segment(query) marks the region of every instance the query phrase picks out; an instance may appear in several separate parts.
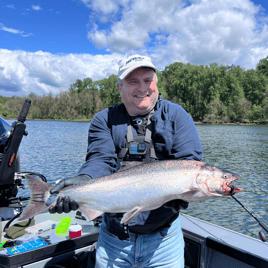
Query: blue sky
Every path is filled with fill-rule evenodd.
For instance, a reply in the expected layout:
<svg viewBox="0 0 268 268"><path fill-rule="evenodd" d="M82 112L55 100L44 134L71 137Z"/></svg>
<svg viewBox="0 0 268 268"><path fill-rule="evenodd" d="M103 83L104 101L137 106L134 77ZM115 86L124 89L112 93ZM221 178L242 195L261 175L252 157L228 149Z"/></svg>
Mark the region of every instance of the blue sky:
<svg viewBox="0 0 268 268"><path fill-rule="evenodd" d="M2 0L0 5L0 23L6 27L19 31L21 33L15 34L8 30L0 32L1 48L13 50L23 50L31 52L39 51L39 50L52 53L84 53L97 54L101 52L87 39L87 31L89 27L89 16L92 12L82 2L76 1L64 1L60 0L54 1Z"/></svg>
<svg viewBox="0 0 268 268"><path fill-rule="evenodd" d="M195 0L191 1L163 0L50 0L43 1L35 0L1 0L0 5L0 95L7 96L25 96L31 92L41 95L50 93L57 94L62 90L67 90L72 83L79 79L90 77L94 80L99 80L117 72L120 61L131 54L149 55L159 70L176 61L187 63L208 65L215 62L225 65L237 64L246 69L255 68L258 61L268 55L268 1L232 0Z"/></svg>

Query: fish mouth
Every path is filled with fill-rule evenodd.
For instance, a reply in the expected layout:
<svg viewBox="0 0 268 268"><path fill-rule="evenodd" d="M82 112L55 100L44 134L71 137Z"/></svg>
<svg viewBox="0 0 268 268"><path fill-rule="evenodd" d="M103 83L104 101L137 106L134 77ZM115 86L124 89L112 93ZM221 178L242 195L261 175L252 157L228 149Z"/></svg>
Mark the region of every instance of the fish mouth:
<svg viewBox="0 0 268 268"><path fill-rule="evenodd" d="M242 188L236 188L236 187L232 185L228 185L239 178L232 178L225 182L222 188L223 188L225 195L232 195L238 192L244 191L243 190Z"/></svg>
<svg viewBox="0 0 268 268"><path fill-rule="evenodd" d="M230 186L231 189L230 194L231 195L235 194L235 193L243 191L243 189L241 188L235 188L234 186Z"/></svg>

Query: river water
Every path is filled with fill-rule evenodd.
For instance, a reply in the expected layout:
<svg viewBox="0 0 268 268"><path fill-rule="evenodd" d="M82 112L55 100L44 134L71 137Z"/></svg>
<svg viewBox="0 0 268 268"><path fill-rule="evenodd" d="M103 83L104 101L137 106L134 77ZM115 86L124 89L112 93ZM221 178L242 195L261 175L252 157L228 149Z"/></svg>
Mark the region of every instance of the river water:
<svg viewBox="0 0 268 268"><path fill-rule="evenodd" d="M236 195L237 199L241 202L261 220L268 224L268 141L268 126L260 126L196 125L204 150L203 161L210 164L229 170L242 176L240 180L233 184L237 187L242 187L244 191ZM53 183L57 180L70 176L76 175L85 158L87 146L88 122L35 121L26 121L28 136L23 138L20 148L20 153L21 171L31 171L43 174L47 179L49 183ZM255 237L261 229L258 223L234 200L230 197L227 197L218 199L195 203L191 203L185 213L244 234ZM23 196L29 196L29 191L27 186L25 190L20 190L19 194Z"/></svg>

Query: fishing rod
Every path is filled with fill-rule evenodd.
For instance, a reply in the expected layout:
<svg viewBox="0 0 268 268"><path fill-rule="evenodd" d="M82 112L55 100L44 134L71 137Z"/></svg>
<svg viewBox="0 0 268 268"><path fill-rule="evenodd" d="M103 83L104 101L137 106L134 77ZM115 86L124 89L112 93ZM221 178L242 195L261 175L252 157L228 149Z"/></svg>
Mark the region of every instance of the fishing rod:
<svg viewBox="0 0 268 268"><path fill-rule="evenodd" d="M261 230L259 233L259 238L264 242L266 242L268 237L268 227L262 222L251 212L238 200L233 196L233 194L230 196L237 202L252 216L259 224L266 232L266 234L264 234Z"/></svg>

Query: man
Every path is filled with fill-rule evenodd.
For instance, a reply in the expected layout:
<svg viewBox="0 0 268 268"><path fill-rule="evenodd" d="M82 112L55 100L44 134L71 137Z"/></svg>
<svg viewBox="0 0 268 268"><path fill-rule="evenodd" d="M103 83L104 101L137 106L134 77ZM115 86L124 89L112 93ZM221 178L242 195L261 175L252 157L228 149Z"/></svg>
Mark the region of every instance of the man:
<svg viewBox="0 0 268 268"><path fill-rule="evenodd" d="M156 68L152 63L150 58L144 56L134 55L121 62L118 74L118 89L121 95L123 103L111 107L97 114L93 119L90 125L86 161L82 166L79 172L79 176L63 180L51 190L52 194L58 191L63 187L78 183L84 180L93 179L116 172L120 167L121 161L156 161L166 159L185 159L201 161L202 157L202 146L192 119L180 105L166 101L162 101L158 94ZM96 252L96 267L184 267L184 242L180 225L179 210L189 205L181 200L174 200L153 211L143 211L131 222L127 225L120 224L123 213L105 213L101 227ZM52 213L68 212L77 209L78 205L67 197L63 200L59 198L56 207L51 210Z"/></svg>

